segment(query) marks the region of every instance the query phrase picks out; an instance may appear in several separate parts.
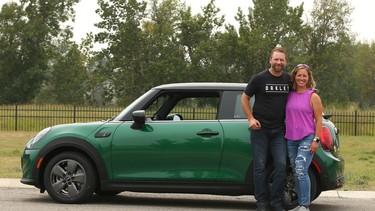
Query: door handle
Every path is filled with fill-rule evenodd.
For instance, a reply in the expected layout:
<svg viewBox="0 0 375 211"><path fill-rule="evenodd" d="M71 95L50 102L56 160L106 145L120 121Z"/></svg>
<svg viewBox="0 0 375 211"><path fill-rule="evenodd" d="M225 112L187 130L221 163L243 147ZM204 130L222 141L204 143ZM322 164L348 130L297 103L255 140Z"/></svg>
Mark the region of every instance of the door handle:
<svg viewBox="0 0 375 211"><path fill-rule="evenodd" d="M215 131L202 131L195 133L200 136L214 136L219 135L219 132Z"/></svg>

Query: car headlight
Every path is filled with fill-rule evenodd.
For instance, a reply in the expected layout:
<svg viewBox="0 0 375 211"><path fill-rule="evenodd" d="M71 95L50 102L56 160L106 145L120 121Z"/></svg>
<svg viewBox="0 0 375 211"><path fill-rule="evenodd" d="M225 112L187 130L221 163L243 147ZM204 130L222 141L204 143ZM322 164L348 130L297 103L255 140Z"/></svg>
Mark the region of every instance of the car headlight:
<svg viewBox="0 0 375 211"><path fill-rule="evenodd" d="M32 148L34 145L36 143L42 138L50 131L51 127L47 127L49 128L46 128L39 132L35 137L30 140L26 146L26 148Z"/></svg>

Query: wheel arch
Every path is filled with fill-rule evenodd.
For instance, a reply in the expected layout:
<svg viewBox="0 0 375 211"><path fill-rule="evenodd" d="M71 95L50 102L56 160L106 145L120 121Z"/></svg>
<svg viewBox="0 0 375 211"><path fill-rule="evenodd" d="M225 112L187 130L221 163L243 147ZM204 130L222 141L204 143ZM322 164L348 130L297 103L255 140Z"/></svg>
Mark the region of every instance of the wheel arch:
<svg viewBox="0 0 375 211"><path fill-rule="evenodd" d="M322 183L321 179L319 175L321 170L315 159L313 159L311 163L309 168L313 171L317 185L316 183L317 188L316 186L316 192L315 196L312 197L312 200L316 199L321 193L322 191Z"/></svg>
<svg viewBox="0 0 375 211"><path fill-rule="evenodd" d="M43 157L43 159L39 167L35 166L34 171L35 169L35 177L38 184L36 186L44 190L45 188L44 184L43 179L44 172L47 164L54 156L62 152L69 151L73 151L81 153L89 159L92 163L94 167L98 177L99 181L108 179L107 168L104 161L97 150L91 144L84 140L76 137L61 137L49 143L39 151L39 159ZM38 163L34 164L38 166Z"/></svg>

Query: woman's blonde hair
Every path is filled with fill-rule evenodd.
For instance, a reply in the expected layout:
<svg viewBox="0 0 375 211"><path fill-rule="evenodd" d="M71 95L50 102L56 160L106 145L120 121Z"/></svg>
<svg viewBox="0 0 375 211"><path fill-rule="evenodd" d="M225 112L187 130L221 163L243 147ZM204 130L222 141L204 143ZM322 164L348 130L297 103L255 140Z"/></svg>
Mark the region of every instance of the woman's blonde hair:
<svg viewBox="0 0 375 211"><path fill-rule="evenodd" d="M296 90L296 85L295 78L297 74L298 70L303 69L307 70L308 75L309 79L306 85L308 89L315 89L316 85L315 81L314 80L312 72L310 68L307 64L298 64L292 71L291 73L292 87L293 90Z"/></svg>

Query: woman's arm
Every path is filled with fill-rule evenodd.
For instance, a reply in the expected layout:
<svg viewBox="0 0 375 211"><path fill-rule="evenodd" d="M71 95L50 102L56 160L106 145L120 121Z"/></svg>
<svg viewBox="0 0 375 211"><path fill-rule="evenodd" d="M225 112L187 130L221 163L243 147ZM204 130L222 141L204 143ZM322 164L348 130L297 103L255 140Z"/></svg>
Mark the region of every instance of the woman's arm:
<svg viewBox="0 0 375 211"><path fill-rule="evenodd" d="M313 93L311 97L311 105L314 113L315 125L315 137L321 138L320 137L322 130L322 114L323 116L322 109L322 103L320 97L315 93ZM310 149L311 152L314 153L317 151L319 145L318 142L313 141L313 142Z"/></svg>

